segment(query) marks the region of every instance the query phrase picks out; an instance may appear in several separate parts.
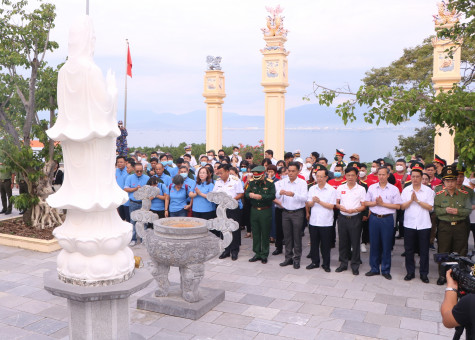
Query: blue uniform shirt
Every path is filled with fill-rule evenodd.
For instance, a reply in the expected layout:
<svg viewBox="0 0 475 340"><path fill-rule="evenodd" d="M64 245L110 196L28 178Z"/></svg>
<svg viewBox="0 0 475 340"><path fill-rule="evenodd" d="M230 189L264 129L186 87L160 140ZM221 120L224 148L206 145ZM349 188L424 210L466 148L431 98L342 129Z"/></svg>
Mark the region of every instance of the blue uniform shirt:
<svg viewBox="0 0 475 340"><path fill-rule="evenodd" d="M161 211L165 210L165 200L162 200L158 198L154 198L151 202L151 210L157 211ZM157 187L158 187L160 191L159 195L169 194L167 193L169 193L168 188L169 187L162 183L158 183Z"/></svg>
<svg viewBox="0 0 475 340"><path fill-rule="evenodd" d="M174 184L172 184L172 186L170 190L169 191L170 200L169 209L170 212L177 212L183 209L187 204L187 200L190 189L188 186L188 191L185 190L185 185L183 185L181 189L177 191Z"/></svg>
<svg viewBox="0 0 475 340"><path fill-rule="evenodd" d="M171 179L172 178L176 175L177 175L179 170L178 167L172 167L167 165L165 168L170 174Z"/></svg>
<svg viewBox="0 0 475 340"><path fill-rule="evenodd" d="M127 178L125 182L125 187L123 188L135 188L140 185L141 187L145 186L149 179L149 175L143 175L139 177L135 174L130 174ZM135 192L130 192L129 195L129 199L130 199L134 201L139 201L133 196Z"/></svg>
<svg viewBox="0 0 475 340"><path fill-rule="evenodd" d="M216 205L205 198L199 195L194 198L193 199L193 204L192 211L199 212L208 212L216 210ZM205 182L195 186L193 190L194 193L196 188L197 188L202 192L200 193L206 194L212 191L214 187L214 183L212 181L209 185Z"/></svg>
<svg viewBox="0 0 475 340"><path fill-rule="evenodd" d="M156 175L153 175L158 178L163 181L163 182L167 187L168 188L171 183L172 185L172 178L164 173L160 176Z"/></svg>
<svg viewBox="0 0 475 340"><path fill-rule="evenodd" d="M118 168L116 168L116 179L117 183L121 189L124 189L126 180L129 175L127 172L127 170L125 166L122 170Z"/></svg>

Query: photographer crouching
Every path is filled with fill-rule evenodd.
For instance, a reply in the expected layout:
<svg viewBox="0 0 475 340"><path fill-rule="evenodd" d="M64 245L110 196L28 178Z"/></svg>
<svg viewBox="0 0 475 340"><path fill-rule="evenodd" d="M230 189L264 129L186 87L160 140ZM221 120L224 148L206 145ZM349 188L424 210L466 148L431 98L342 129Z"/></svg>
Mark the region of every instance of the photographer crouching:
<svg viewBox="0 0 475 340"><path fill-rule="evenodd" d="M452 277L453 269L449 269L446 274L447 286L445 290L445 296L441 308L441 313L443 325L448 328L455 328L456 330L453 339L456 340L460 339L464 329L466 330L466 340L475 340L475 334L472 329L475 325L475 294L469 293L463 296L458 300L460 294L458 282Z"/></svg>

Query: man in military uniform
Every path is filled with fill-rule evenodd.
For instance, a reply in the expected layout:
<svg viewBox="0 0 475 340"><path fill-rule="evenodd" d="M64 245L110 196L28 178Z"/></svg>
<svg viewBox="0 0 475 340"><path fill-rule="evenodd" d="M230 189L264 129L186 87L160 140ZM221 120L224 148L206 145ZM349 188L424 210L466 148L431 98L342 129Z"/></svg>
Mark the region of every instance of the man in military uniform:
<svg viewBox="0 0 475 340"><path fill-rule="evenodd" d="M456 252L462 256L466 256L468 249L468 244L469 226L467 223L467 217L471 212L471 202L467 191L456 188L456 184L458 173L455 167L448 166L443 169L441 174L445 188L436 193L434 204L435 212L439 220L438 229L438 253L449 253ZM445 274L439 265L439 278L436 284L443 285L446 281Z"/></svg>
<svg viewBox="0 0 475 340"><path fill-rule="evenodd" d="M446 160L440 157L436 154L435 155L433 162L434 165L436 170L435 177L439 179L442 179L442 171L445 166L447 166L447 164Z"/></svg>
<svg viewBox="0 0 475 340"><path fill-rule="evenodd" d="M255 254L248 262L255 262L259 260L264 264L267 263L267 259L269 254L269 237L272 221L272 203L275 198L276 191L273 181L265 176L265 166L257 166L252 169L253 177L250 181L245 192L245 197L251 200L251 220L253 239L253 250Z"/></svg>
<svg viewBox="0 0 475 340"><path fill-rule="evenodd" d="M14 181L15 175L2 163L0 163L0 190L2 205L2 209L0 212L0 214L4 214L6 215L11 214L12 210L12 201L11 201L13 185L14 185Z"/></svg>

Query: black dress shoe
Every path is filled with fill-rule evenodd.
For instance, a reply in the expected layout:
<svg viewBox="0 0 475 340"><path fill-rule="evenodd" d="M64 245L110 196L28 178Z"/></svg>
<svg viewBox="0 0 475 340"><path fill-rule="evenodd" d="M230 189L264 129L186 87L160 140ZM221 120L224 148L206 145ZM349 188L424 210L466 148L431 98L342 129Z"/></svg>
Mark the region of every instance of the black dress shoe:
<svg viewBox="0 0 475 340"><path fill-rule="evenodd" d="M442 277L439 277L437 281L437 285L444 285L446 282L446 278Z"/></svg>
<svg viewBox="0 0 475 340"><path fill-rule="evenodd" d="M335 248L335 243L332 243L331 246L331 248Z"/></svg>
<svg viewBox="0 0 475 340"><path fill-rule="evenodd" d="M370 271L366 273L365 272L365 276L372 277L370 276L380 275L378 272L374 272Z"/></svg>
<svg viewBox="0 0 475 340"><path fill-rule="evenodd" d="M2 210L1 209L0 214L4 214L6 212L5 208L4 210Z"/></svg>
<svg viewBox="0 0 475 340"><path fill-rule="evenodd" d="M8 215L12 213L11 211L7 211L6 210L5 215Z"/></svg>
<svg viewBox="0 0 475 340"><path fill-rule="evenodd" d="M415 275L413 274L407 274L404 278L405 281L409 281L415 278Z"/></svg>
<svg viewBox="0 0 475 340"><path fill-rule="evenodd" d="M267 258L262 258L261 260L262 264L266 264L268 262Z"/></svg>
<svg viewBox="0 0 475 340"><path fill-rule="evenodd" d="M347 269L347 267L343 266L339 266L335 271L335 272L339 272L346 271Z"/></svg>
<svg viewBox="0 0 475 340"><path fill-rule="evenodd" d="M238 258L238 254L236 253L231 253L231 257L232 261L236 261Z"/></svg>
<svg viewBox="0 0 475 340"><path fill-rule="evenodd" d="M286 259L284 262L280 263L280 266L284 267L290 265L294 264L293 263L293 260L291 259Z"/></svg>
<svg viewBox="0 0 475 340"><path fill-rule="evenodd" d="M219 256L219 259L223 259L229 257L230 255L230 253L226 251L222 251L224 252Z"/></svg>
<svg viewBox="0 0 475 340"><path fill-rule="evenodd" d="M382 276L388 280L391 280L392 278L392 276L388 273L383 273Z"/></svg>
<svg viewBox="0 0 475 340"><path fill-rule="evenodd" d="M400 255L403 257L407 256L406 255L406 252L404 252Z"/></svg>
<svg viewBox="0 0 475 340"><path fill-rule="evenodd" d="M359 270L357 269L352 269L353 276L354 275L359 275Z"/></svg>
<svg viewBox="0 0 475 340"><path fill-rule="evenodd" d="M311 258L311 254L310 253L305 257L307 258Z"/></svg>
<svg viewBox="0 0 475 340"><path fill-rule="evenodd" d="M282 250L280 249L275 249L272 254L273 255L277 255L282 254Z"/></svg>
<svg viewBox="0 0 475 340"><path fill-rule="evenodd" d="M260 260L260 258L256 256L252 257L250 260L249 258L249 262L256 262Z"/></svg>
<svg viewBox="0 0 475 340"><path fill-rule="evenodd" d="M331 269L329 267L323 266L321 267L323 268L325 272L331 272Z"/></svg>
<svg viewBox="0 0 475 340"><path fill-rule="evenodd" d="M310 265L306 266L306 269L310 270L312 269L319 268L320 266L319 264L311 263Z"/></svg>
<svg viewBox="0 0 475 340"><path fill-rule="evenodd" d="M429 279L428 279L427 275L420 275L420 278L423 283L429 283Z"/></svg>
<svg viewBox="0 0 475 340"><path fill-rule="evenodd" d="M300 262L296 261L294 261L293 266L294 269L299 269L300 267Z"/></svg>

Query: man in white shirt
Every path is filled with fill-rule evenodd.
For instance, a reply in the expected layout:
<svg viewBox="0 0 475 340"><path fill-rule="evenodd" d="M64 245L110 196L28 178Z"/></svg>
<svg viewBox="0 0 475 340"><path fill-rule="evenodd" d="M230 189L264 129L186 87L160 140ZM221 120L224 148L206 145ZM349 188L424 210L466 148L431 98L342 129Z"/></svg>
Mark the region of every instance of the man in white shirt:
<svg viewBox="0 0 475 340"><path fill-rule="evenodd" d="M273 165L276 165L277 164L277 160L273 158L274 152L273 154L273 150L269 149L265 151L264 158L266 158L270 159Z"/></svg>
<svg viewBox="0 0 475 340"><path fill-rule="evenodd" d="M328 175L328 169L317 170L316 177L316 184L309 189L307 197L307 205L310 209L309 228L311 244L311 248L310 252L312 263L305 268L310 269L318 268L320 264L319 250L321 251L323 263L321 268L330 273L331 230L333 219L333 208L336 202L336 191L332 186L327 183Z"/></svg>
<svg viewBox="0 0 475 340"><path fill-rule="evenodd" d="M307 182L310 180L310 176L313 168L312 159L311 157L307 157L305 160L305 165L304 163L301 171L300 174L304 177Z"/></svg>
<svg viewBox="0 0 475 340"><path fill-rule="evenodd" d="M418 245L420 256L420 267L419 271L422 282L429 283L428 275L429 267L429 255L430 233L432 224L431 222L430 213L433 209L435 193L432 189L422 184L422 177L423 169L417 165L412 168L411 175L412 184L407 187L402 191L401 200L402 200L401 209L404 210L404 236L405 258L405 265L407 274L403 279L407 281L412 280L415 276L415 268L414 253Z"/></svg>
<svg viewBox="0 0 475 340"><path fill-rule="evenodd" d="M334 271L340 272L348 270L348 262L351 261L351 266L353 275L359 275L360 255L361 218L360 213L365 210L364 202L366 193L365 188L357 184L358 169L354 167L348 167L345 171L345 175L347 182L337 187L337 199L336 208L339 209L338 220L339 250L339 254L340 266Z"/></svg>
<svg viewBox="0 0 475 340"><path fill-rule="evenodd" d="M244 190L242 182L240 179L234 176L230 175L230 171L231 165L227 164L222 164L218 167L217 174L219 177L216 181L212 192L224 192L237 201L244 197ZM241 242L241 231L238 227L237 231L233 231L233 239L231 243L218 258L223 259L230 256L233 261L237 260ZM227 217L239 222L240 220L240 211L239 207L235 209L227 209L226 212Z"/></svg>
<svg viewBox="0 0 475 340"><path fill-rule="evenodd" d="M281 179L280 189L276 194L276 199L280 201L283 207L282 218L282 223L284 235L285 253L285 261L279 264L285 266L293 264L294 269L299 269L302 250L302 234L301 236L302 227L305 216L305 206L307 199L307 185L305 181L297 177L299 173L299 164L290 161L288 168L288 179Z"/></svg>
<svg viewBox="0 0 475 340"><path fill-rule="evenodd" d="M382 276L390 281L392 278L390 274L391 264L391 252L393 244L394 232L394 215L397 209L399 209L402 202L398 188L388 182L389 174L388 168L384 167L380 167L377 172L379 182L369 186L365 199L365 205L368 206L371 212L369 221L370 241L370 262L371 270L364 275L369 276L379 275L381 270Z"/></svg>

